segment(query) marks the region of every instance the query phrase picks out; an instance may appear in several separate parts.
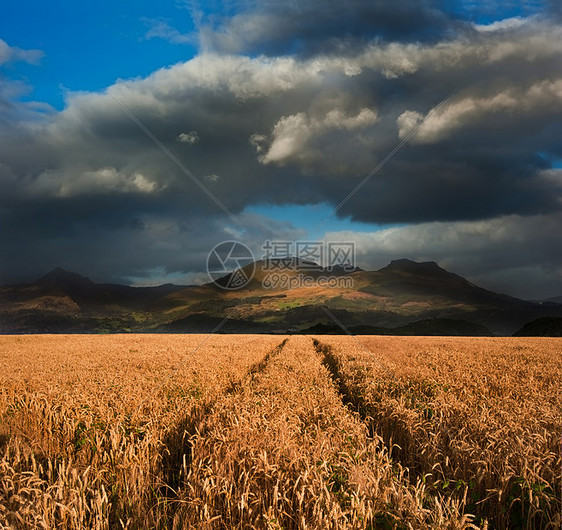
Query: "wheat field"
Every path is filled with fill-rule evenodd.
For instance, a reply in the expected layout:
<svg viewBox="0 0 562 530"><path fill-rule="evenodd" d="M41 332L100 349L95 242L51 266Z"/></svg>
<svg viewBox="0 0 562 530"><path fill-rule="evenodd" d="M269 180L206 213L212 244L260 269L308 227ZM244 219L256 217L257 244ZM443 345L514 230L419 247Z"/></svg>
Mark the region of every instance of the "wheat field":
<svg viewBox="0 0 562 530"><path fill-rule="evenodd" d="M544 339L234 335L48 335L43 336L0 336L0 528L173 528L272 528L381 528L385 529L560 528L562 508L561 414L562 340Z"/></svg>

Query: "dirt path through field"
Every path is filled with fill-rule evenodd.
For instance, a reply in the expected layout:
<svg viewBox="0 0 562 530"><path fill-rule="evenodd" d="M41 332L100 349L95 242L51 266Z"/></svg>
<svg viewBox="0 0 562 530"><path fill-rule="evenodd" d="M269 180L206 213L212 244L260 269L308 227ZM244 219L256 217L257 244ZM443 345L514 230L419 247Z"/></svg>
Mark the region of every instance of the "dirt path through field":
<svg viewBox="0 0 562 530"><path fill-rule="evenodd" d="M400 469L391 465L379 440L371 440L362 421L346 407L311 339L303 336L293 336L267 355L259 364L252 367L240 383L232 386L214 403L210 412L197 427L198 434L192 437L191 460L183 469L183 490L175 501L180 504L175 516L176 524L208 525L212 528L258 527L269 528L362 528L374 524L392 526L393 521L407 521L414 527L427 528L427 511L422 509L420 499L402 479Z"/></svg>

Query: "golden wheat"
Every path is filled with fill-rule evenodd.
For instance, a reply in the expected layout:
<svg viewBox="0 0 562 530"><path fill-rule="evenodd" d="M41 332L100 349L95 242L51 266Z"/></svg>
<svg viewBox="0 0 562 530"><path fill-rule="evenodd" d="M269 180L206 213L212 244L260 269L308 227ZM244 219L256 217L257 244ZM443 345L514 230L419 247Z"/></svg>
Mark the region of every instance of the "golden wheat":
<svg viewBox="0 0 562 530"><path fill-rule="evenodd" d="M2 366L0 405L0 525L11 527L48 528L109 528L142 522L149 526L164 526L170 511L169 499L176 454L184 449L188 442L177 435L178 419L184 420L192 412L197 415L212 395L243 376L248 366L259 361L267 350L280 342L276 337L239 336L235 342L228 336L213 336L200 351L194 351L206 338L202 336L118 336L44 336L0 337L0 362Z"/></svg>
<svg viewBox="0 0 562 530"><path fill-rule="evenodd" d="M0 528L335 528L416 528L556 527L560 520L560 420L561 342L556 340L359 337L319 337L314 346L312 338L245 335L117 335L109 336L0 336Z"/></svg>
<svg viewBox="0 0 562 530"><path fill-rule="evenodd" d="M410 470L412 481L416 476L435 491L462 498L464 511L478 515L482 524L488 521L498 528L559 528L562 508L561 496L562 466L560 451L561 430L562 342L558 339L453 338L323 337L332 346L326 347L318 343L349 402L366 418L372 430L385 439L393 458Z"/></svg>
<svg viewBox="0 0 562 530"><path fill-rule="evenodd" d="M408 524L410 528L444 527L461 528L469 526L467 518L459 514L455 506L444 503L437 509L421 488L413 488L404 480L400 466L393 465L379 439L369 439L364 424L344 406L327 370L312 348L308 337L293 337L280 353L273 356L256 371L250 371L245 380L217 400L201 424L194 440L190 462L184 468L181 498L184 502L175 515L174 527L194 526L205 528L362 528Z"/></svg>

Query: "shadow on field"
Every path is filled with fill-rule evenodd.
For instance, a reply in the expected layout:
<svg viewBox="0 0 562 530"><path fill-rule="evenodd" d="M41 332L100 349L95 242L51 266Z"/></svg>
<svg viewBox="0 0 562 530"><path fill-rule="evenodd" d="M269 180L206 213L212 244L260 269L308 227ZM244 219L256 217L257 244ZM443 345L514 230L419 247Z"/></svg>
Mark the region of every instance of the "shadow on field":
<svg viewBox="0 0 562 530"><path fill-rule="evenodd" d="M190 412L172 427L163 439L163 446L161 450L161 459L163 484L160 492L162 496L169 499L176 497L184 474L189 471L193 456L193 438L202 432L205 420L214 407L214 401L208 401L194 405Z"/></svg>

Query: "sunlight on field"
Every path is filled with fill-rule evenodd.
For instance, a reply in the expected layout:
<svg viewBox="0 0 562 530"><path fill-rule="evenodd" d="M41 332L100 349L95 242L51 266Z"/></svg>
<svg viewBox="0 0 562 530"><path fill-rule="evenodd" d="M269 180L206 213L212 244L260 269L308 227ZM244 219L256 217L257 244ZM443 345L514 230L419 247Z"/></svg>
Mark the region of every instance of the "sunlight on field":
<svg viewBox="0 0 562 530"><path fill-rule="evenodd" d="M561 481L562 341L555 339L388 337L323 337L330 346L317 345L317 349L324 350L333 373L347 402L365 418L370 429L384 438L393 459L409 469L411 480L420 479L433 489L454 497L461 493L466 511L490 520L494 527L543 527L560 520L561 500Z"/></svg>
<svg viewBox="0 0 562 530"><path fill-rule="evenodd" d="M562 339L528 339L385 337L218 335L0 336L0 528L25 528L559 528L561 510L561 427Z"/></svg>

